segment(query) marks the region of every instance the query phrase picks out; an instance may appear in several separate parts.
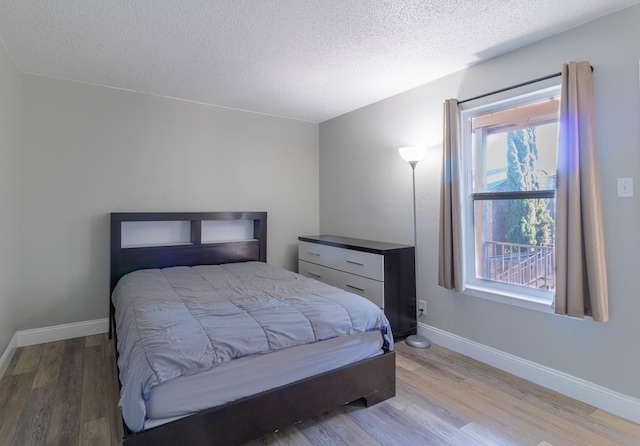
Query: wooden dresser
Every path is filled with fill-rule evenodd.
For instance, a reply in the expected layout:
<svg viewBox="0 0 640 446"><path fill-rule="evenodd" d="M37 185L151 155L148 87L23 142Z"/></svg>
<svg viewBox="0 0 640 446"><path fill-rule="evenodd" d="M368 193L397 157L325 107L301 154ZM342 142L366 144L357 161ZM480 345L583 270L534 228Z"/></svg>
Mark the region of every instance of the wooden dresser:
<svg viewBox="0 0 640 446"><path fill-rule="evenodd" d="M326 283L367 298L383 309L390 323L394 337L399 338L416 333L416 299L415 250L413 246L395 244L329 235L299 236L298 265L298 272L303 275Z"/></svg>

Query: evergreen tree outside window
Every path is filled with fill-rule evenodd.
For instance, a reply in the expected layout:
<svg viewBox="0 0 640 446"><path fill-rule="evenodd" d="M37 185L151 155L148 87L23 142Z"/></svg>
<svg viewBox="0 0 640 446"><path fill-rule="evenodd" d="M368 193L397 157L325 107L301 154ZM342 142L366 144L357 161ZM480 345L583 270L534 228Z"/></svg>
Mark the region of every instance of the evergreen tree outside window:
<svg viewBox="0 0 640 446"><path fill-rule="evenodd" d="M507 210L505 226L507 230L505 236L507 242L529 245L547 245L551 243L554 230L554 221L550 212L548 199L525 199L507 201ZM548 177L548 173L539 168L539 160L536 139L536 127L529 128L512 131L507 133L507 179L510 191L540 190L545 188L544 182Z"/></svg>

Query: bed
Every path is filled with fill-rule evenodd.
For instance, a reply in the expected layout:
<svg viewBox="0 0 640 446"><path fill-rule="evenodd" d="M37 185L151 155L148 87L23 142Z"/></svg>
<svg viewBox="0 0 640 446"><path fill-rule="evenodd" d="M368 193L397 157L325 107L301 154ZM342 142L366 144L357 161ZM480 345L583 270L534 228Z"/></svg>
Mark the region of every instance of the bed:
<svg viewBox="0 0 640 446"><path fill-rule="evenodd" d="M263 212L211 212L207 213L111 213L110 333L116 342L123 407L124 445L203 444L241 444L363 397L368 406L395 396L395 358L392 335L375 313L356 313L357 296L337 296L337 289L269 265L266 261L267 214ZM199 344L202 351L213 350L217 363L213 368L205 361L200 371L181 372L183 365L175 366L172 354L186 350L177 342L168 342L157 322L166 320L170 327L181 326L181 330L208 333L212 349L206 339ZM211 283L216 293L230 299L244 310L226 328L210 321L216 318L202 310L198 295L211 293ZM182 233L175 242L130 244L124 232L140 230L135 225L160 223L180 223ZM152 292L166 297L150 313L159 314L160 318L127 331L127 315L139 313L125 296L125 289L132 289L144 299ZM291 345L288 333L278 340L270 335L282 329L271 329L270 313L290 314L288 325L302 332L303 341ZM145 362L155 354L159 358L171 357L159 370L131 373L131 361ZM126 395L142 392L144 396L144 423L140 424L140 415L127 404ZM163 312L163 308L173 308L176 299L196 302L194 307L173 319L173 312ZM160 332L144 351L144 360L133 352L142 334ZM268 334L266 344L275 348L247 346L243 340L259 338L260 329ZM339 323L323 326L321 321L334 320L352 305L355 309ZM264 316L266 329L253 327L256 313ZM228 236L227 224L242 221L240 237L233 228ZM257 301L266 301L276 310L254 309ZM359 327L359 319L376 325L367 330ZM214 311L230 307L222 299ZM131 384L130 376L143 377L140 383ZM246 296L237 296L237 290L252 289ZM286 298L274 293L273 287L285 292ZM194 323L188 322L193 314L200 318ZM322 341L304 340L305 335ZM335 309L334 313L324 314L325 309ZM245 311L254 315L253 319L245 317ZM211 385L209 392L197 390ZM303 293L290 298L293 291ZM334 331L342 332L348 336L338 336ZM221 239L216 233L227 232ZM298 320L301 314L305 315L305 321Z"/></svg>

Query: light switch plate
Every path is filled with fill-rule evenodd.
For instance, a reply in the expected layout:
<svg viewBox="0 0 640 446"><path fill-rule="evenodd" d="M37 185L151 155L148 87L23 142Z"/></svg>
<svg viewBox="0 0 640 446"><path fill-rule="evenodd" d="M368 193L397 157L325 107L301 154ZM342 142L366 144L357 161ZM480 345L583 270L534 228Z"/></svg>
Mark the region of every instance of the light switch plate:
<svg viewBox="0 0 640 446"><path fill-rule="evenodd" d="M633 178L618 178L617 183L618 197L633 197Z"/></svg>

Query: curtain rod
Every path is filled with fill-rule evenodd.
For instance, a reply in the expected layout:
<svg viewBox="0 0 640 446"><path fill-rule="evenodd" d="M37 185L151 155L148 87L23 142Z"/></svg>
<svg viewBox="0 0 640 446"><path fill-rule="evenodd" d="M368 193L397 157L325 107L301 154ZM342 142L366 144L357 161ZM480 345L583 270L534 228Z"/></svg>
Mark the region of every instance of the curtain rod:
<svg viewBox="0 0 640 446"><path fill-rule="evenodd" d="M479 99L513 89L539 82L549 79L561 76L562 72L555 73L528 81L507 87L480 95L460 101L457 101L458 105L475 100ZM593 66L591 66L592 73L594 70Z"/></svg>

